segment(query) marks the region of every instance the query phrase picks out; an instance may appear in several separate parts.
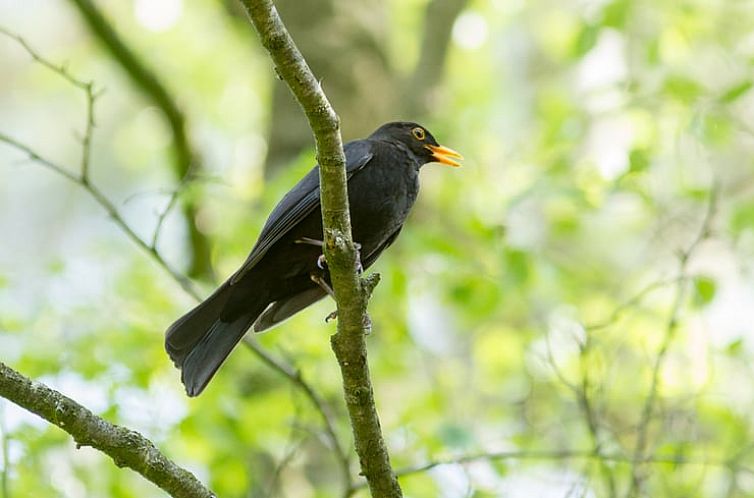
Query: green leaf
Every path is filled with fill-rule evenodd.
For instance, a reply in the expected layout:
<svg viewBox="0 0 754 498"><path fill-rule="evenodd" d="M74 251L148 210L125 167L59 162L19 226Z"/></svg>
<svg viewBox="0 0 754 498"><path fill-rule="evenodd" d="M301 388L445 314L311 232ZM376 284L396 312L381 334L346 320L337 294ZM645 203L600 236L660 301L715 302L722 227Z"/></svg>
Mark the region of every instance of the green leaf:
<svg viewBox="0 0 754 498"><path fill-rule="evenodd" d="M600 31L600 26L592 25L586 25L581 30L575 42L574 53L575 57L579 58L582 57L594 47L597 41Z"/></svg>
<svg viewBox="0 0 754 498"><path fill-rule="evenodd" d="M603 20L602 22L603 26L619 29L624 28L626 21L629 1L623 0L618 0L612 2L605 7L603 11Z"/></svg>
<svg viewBox="0 0 754 498"><path fill-rule="evenodd" d="M665 80L664 91L671 96L686 103L696 100L702 94L702 88L697 82L687 77L679 75L671 75Z"/></svg>
<svg viewBox="0 0 754 498"><path fill-rule="evenodd" d="M693 282L694 288L693 304L697 307L703 307L709 304L714 299L716 292L716 283L712 278L705 276L699 276L694 278Z"/></svg>
<svg viewBox="0 0 754 498"><path fill-rule="evenodd" d="M729 103L733 102L737 100L744 95L754 86L754 82L750 80L746 80L731 87L722 94L719 100L723 103Z"/></svg>
<svg viewBox="0 0 754 498"><path fill-rule="evenodd" d="M725 349L725 353L730 356L735 357L740 356L744 349L744 343L743 338L738 338L727 345Z"/></svg>
<svg viewBox="0 0 754 498"><path fill-rule="evenodd" d="M645 171L649 166L649 155L645 149L633 149L630 151L629 160L630 164L629 171L633 173L637 173Z"/></svg>
<svg viewBox="0 0 754 498"><path fill-rule="evenodd" d="M735 234L739 234L745 230L754 228L754 202L749 202L739 205L733 213L729 222L731 231Z"/></svg>

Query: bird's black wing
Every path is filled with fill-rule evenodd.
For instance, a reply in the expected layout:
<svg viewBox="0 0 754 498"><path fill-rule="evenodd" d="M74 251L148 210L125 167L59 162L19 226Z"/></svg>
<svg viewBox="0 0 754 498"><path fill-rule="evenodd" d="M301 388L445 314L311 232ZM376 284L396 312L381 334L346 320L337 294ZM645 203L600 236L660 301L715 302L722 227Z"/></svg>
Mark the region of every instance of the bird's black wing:
<svg viewBox="0 0 754 498"><path fill-rule="evenodd" d="M320 205L319 166L317 165L294 186L283 198L273 210L264 226L257 242L245 262L231 278L231 286L237 282L262 259L271 246ZM347 179L365 166L373 156L370 142L366 140L360 140L347 143L344 147L346 159Z"/></svg>

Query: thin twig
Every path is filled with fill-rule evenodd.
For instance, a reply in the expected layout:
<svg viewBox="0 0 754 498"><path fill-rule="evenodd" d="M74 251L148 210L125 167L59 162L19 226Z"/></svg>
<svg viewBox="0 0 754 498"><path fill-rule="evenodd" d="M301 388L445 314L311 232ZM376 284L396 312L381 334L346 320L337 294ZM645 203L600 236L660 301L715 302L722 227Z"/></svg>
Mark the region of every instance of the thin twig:
<svg viewBox="0 0 754 498"><path fill-rule="evenodd" d="M151 247L156 250L165 220L175 205L180 195L189 182L189 175L187 175L182 178L178 187L172 191L166 205L158 215L157 221L153 232L150 244Z"/></svg>
<svg viewBox="0 0 754 498"><path fill-rule="evenodd" d="M85 181L83 175L71 173L70 169L41 156L29 146L5 134L0 131L0 141L9 145L26 154L30 160L44 166L84 189L108 214L114 223L138 246L151 255L155 262L169 274L173 279L177 281L186 292L196 299L200 300L199 294L189 279L174 269L167 263L159 252L154 249L132 229L109 198L90 180Z"/></svg>
<svg viewBox="0 0 754 498"><path fill-rule="evenodd" d="M136 88L144 94L166 117L173 139L171 143L172 153L172 167L176 178L182 181L202 170L201 157L191 141L186 117L167 87L156 72L148 67L147 63L137 54L115 30L113 26L99 9L95 3L89 0L71 0L90 31L127 74ZM196 277L212 277L212 272L208 239L198 228L195 221L198 205L190 198L183 201L183 212L188 229L191 246L191 259L189 275Z"/></svg>
<svg viewBox="0 0 754 498"><path fill-rule="evenodd" d="M600 330L614 325L622 316L627 311L635 307L650 294L657 290L659 290L673 284L677 284L681 277L677 276L673 278L658 280L650 283L641 289L635 294L615 308L612 312L609 317L601 321L585 325L586 332L588 332Z"/></svg>
<svg viewBox="0 0 754 498"><path fill-rule="evenodd" d="M20 44L28 54L32 57L34 61L47 68L57 73L71 84L85 91L88 89L91 83L79 79L73 76L68 70L65 64L57 65L42 56L32 48L24 38L17 34L12 32L5 28L0 26L0 33L14 40Z"/></svg>
<svg viewBox="0 0 754 498"><path fill-rule="evenodd" d="M631 483L627 493L628 498L637 495L642 484L641 467L648 442L649 424L653 416L659 392L660 375L671 344L676 335L681 311L687 295L689 276L687 272L689 261L701 243L710 236L711 228L717 207L719 185L716 180L710 190L706 211L698 232L688 247L680 252L678 259L678 273L679 277L676 283L675 293L666 324L663 338L656 355L652 368L650 387L642 409L637 431L637 439L632 458Z"/></svg>
<svg viewBox="0 0 754 498"><path fill-rule="evenodd" d="M580 346L579 362L580 368L581 383L577 391L577 399L579 406L583 413L588 431L591 439L593 454L601 454L602 448L601 432L598 420L598 416L594 407L590 396L591 386L591 379L589 375L588 360L591 349L592 342L592 338L587 330L586 340ZM611 498L617 496L616 482L614 473L605 460L599 460L598 463L603 480L605 481L608 489L608 496Z"/></svg>
<svg viewBox="0 0 754 498"><path fill-rule="evenodd" d="M586 359L591 343L591 339L587 330L586 340L579 342L580 357L580 373L581 377L580 384L572 383L561 370L554 357L552 350L549 333L545 337L547 348L547 359L551 368L560 382L572 391L580 409L584 415L586 426L592 442L592 452L596 455L601 454L602 448L599 427L596 414L589 395L590 383L586 366ZM607 484L610 498L616 496L616 486L614 474L604 461L599 461L600 471Z"/></svg>
<svg viewBox="0 0 754 498"><path fill-rule="evenodd" d="M632 456L618 453L596 453L589 449L577 449L573 450L522 450L475 453L453 457L436 459L420 464L396 470L396 475L400 478L426 472L440 466L449 465L462 465L481 461L520 460L533 460L556 461L579 459L595 459L609 462L632 465L634 461ZM727 468L734 468L754 475L754 469L742 466L735 460L714 460L676 455L660 455L648 455L641 459L641 463L653 464L713 466ZM362 481L355 485L357 489L365 488L366 483Z"/></svg>
<svg viewBox="0 0 754 498"><path fill-rule="evenodd" d="M299 406L295 404L294 411L294 418L291 424L291 428L288 440L281 459L276 464L268 483L266 487L267 491L263 494L263 498L271 498L275 496L281 476L285 469L294 459L306 438L299 437L300 427L299 420L301 416L301 411ZM296 386L292 386L294 391Z"/></svg>

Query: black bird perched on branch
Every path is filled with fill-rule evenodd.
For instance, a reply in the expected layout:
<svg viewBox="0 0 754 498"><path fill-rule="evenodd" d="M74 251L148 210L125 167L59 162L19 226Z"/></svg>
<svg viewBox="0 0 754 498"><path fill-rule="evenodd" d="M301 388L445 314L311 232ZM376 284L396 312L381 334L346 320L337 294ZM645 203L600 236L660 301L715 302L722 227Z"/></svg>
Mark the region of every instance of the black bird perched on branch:
<svg viewBox="0 0 754 498"><path fill-rule="evenodd" d="M169 356L182 372L182 380L189 396L196 396L202 391L222 363L250 327L259 332L272 327L330 293L329 276L322 252L323 231L321 214L318 166L315 166L274 208L249 256L240 268L208 298L170 326L166 333L165 345ZM460 154L439 144L425 127L409 122L392 122L382 126L366 139L349 142L345 146L348 192L353 239L358 244L363 268L368 268L397 237L418 194L418 176L420 167L427 163L436 162L459 167Z"/></svg>

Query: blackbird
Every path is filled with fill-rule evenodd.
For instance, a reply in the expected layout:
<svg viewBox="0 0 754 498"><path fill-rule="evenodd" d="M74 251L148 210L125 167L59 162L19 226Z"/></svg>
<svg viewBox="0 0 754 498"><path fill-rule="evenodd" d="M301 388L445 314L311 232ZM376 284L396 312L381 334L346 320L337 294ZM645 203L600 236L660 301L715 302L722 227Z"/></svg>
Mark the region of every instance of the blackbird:
<svg viewBox="0 0 754 498"><path fill-rule="evenodd" d="M208 298L172 324L166 332L165 347L171 359L182 372L181 379L189 396L199 395L249 327L258 332L270 328L331 293L330 278L322 251L323 234L321 213L318 165L316 166L289 191L272 211L248 257L241 267ZM432 162L459 167L460 154L439 144L427 129L413 122L391 122L380 127L366 139L349 142L344 146L348 184L348 194L353 238L360 252L361 268L369 268L383 251L395 241L418 194L418 178L420 166Z"/></svg>

